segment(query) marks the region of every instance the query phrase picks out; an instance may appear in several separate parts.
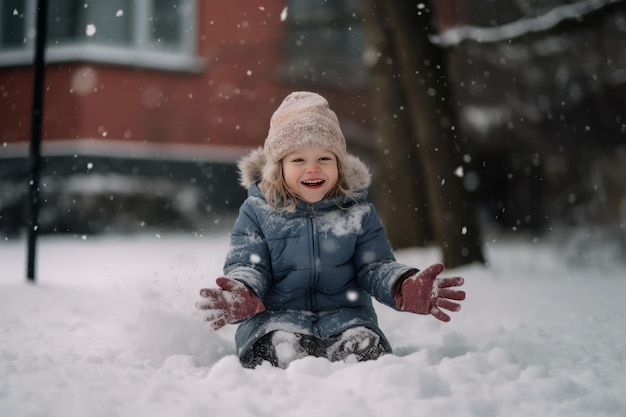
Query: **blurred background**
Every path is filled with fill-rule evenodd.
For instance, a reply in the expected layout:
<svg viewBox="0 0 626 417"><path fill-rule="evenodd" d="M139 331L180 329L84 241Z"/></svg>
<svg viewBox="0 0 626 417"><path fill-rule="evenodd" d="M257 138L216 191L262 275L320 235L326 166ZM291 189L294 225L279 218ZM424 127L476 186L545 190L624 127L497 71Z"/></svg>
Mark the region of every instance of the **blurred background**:
<svg viewBox="0 0 626 417"><path fill-rule="evenodd" d="M333 0L210 1L196 0L49 0L44 98L40 219L38 233L79 235L154 231L205 234L229 229L246 192L238 184L236 160L264 142L272 113L289 91L308 90L324 94L339 117L350 151L370 165L375 178L370 193L395 248L438 244L449 267L484 260L482 247L486 230L500 230L536 238L574 227L597 239L609 240L626 253L626 0L439 0L435 1ZM24 234L28 220L34 40L36 0L0 0L0 237L13 238Z"/></svg>

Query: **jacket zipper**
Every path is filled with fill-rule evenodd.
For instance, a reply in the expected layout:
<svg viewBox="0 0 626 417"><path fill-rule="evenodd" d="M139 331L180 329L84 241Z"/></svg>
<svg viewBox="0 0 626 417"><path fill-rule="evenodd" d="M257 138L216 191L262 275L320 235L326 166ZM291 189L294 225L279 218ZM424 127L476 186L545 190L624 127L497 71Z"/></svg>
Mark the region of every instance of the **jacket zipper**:
<svg viewBox="0 0 626 417"><path fill-rule="evenodd" d="M310 257L312 265L311 282L311 288L309 291L309 298L312 311L317 311L317 307L315 299L313 295L313 289L317 283L318 277L318 269L316 253L317 251L317 240L315 226L315 221L316 214L313 205L309 205L309 231L311 235L311 246Z"/></svg>

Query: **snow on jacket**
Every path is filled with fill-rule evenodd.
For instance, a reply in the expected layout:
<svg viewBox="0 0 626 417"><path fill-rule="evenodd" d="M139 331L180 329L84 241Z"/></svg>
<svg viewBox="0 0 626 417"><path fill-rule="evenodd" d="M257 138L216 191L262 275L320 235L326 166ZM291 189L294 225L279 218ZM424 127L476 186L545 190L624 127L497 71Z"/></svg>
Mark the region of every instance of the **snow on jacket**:
<svg viewBox="0 0 626 417"><path fill-rule="evenodd" d="M231 235L231 245L223 270L227 277L241 281L251 288L264 303L266 310L240 322L236 335L237 354L242 358L257 339L272 331L281 330L310 335L324 339L353 327L365 326L379 333L382 342L391 351L389 343L380 329L372 303L372 296L382 303L395 308L392 292L393 285L402 275L413 269L396 261L380 221L372 205L365 201L370 179L369 171L359 159L349 155L344 162L345 183L349 190L358 191L356 199L343 195L339 201L341 209L332 198L312 204L299 200L294 213L282 213L270 208L256 182L261 176L265 160L261 149L252 153L239 164L243 184L248 190L248 197L242 205Z"/></svg>

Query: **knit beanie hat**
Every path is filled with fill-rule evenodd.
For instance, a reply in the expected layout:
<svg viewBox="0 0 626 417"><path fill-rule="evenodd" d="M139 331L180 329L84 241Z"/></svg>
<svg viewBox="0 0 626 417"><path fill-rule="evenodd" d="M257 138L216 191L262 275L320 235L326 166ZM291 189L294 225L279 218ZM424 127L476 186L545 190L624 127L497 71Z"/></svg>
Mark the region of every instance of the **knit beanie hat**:
<svg viewBox="0 0 626 417"><path fill-rule="evenodd" d="M346 142L341 130L336 114L329 107L328 101L317 93L298 91L288 95L271 117L268 135L265 141L264 150L268 163L275 164L288 154L298 149L317 146L325 148L333 152L342 163L346 155Z"/></svg>

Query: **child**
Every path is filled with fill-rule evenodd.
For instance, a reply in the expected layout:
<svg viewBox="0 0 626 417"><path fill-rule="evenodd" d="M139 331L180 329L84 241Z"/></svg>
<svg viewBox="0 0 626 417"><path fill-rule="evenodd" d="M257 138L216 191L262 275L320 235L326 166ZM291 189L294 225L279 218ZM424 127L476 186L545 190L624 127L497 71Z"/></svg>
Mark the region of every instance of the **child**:
<svg viewBox="0 0 626 417"><path fill-rule="evenodd" d="M253 151L239 163L242 185L248 189L248 198L242 205L231 236L231 245L224 267L225 276L216 279L219 288L203 289L199 293L204 299L196 304L197 308L208 311L206 318L212 331L230 323L239 323L235 336L238 356L244 367L252 368L266 361L283 369L293 360L310 355L337 361L352 357L359 361L374 359L393 350L379 326L370 296L395 309L420 314L430 314L443 321L451 319L441 308L457 312L461 306L452 300L464 300L465 292L449 288L463 285L462 277L435 279L444 268L441 264L432 265L422 271L396 262L381 223L371 204L365 201L370 179L369 171L359 159L346 153L346 143L335 114L321 95L308 92L294 92L287 96L272 117L264 148Z"/></svg>

